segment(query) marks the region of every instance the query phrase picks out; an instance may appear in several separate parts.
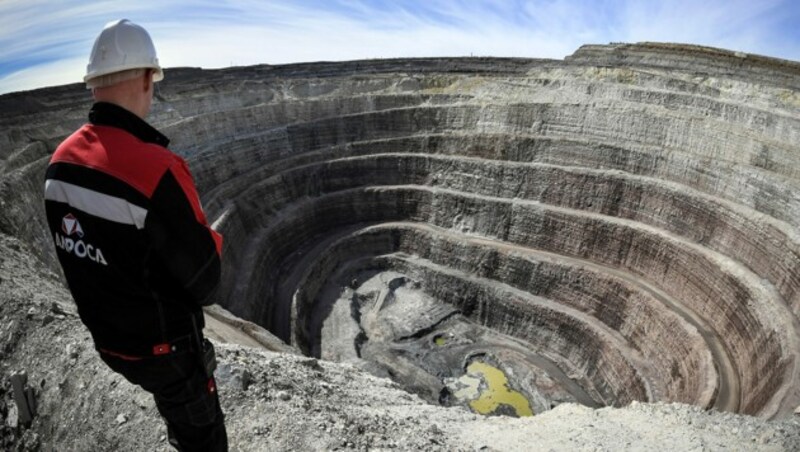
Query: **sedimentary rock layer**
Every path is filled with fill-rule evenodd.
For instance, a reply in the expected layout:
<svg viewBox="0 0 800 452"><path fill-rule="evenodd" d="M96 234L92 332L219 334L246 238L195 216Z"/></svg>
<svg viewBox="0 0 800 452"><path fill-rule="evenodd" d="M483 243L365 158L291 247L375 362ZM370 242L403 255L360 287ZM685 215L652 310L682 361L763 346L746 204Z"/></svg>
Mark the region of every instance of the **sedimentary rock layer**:
<svg viewBox="0 0 800 452"><path fill-rule="evenodd" d="M225 236L225 262L218 302L240 317L259 323L307 353L318 353L335 303L343 303L365 274L392 271L418 283L419 292L449 308L426 317L431 325L409 320L419 330L389 342L406 351L374 358L381 367L394 361L418 381L436 381L454 373L414 359L410 342L444 330L452 312L530 352L532 362L544 362L577 384L598 405L622 405L634 401L678 401L768 417L788 413L799 403L800 245L800 100L797 63L700 47L644 44L585 47L564 60L453 59L375 61L225 69L219 71L173 70L161 85L151 120L174 140L172 148L189 160L210 219ZM81 122L87 105L75 87L0 97L0 153L4 193L18 192L31 203L12 205L1 218L0 227L39 245L44 262L54 262L35 201L47 155L64 135ZM493 342L450 349L453 362L467 362L476 352L504 361ZM363 330L360 337L337 337L336 342L378 341ZM364 327L355 312L349 332ZM382 301L397 288L387 286Z"/></svg>

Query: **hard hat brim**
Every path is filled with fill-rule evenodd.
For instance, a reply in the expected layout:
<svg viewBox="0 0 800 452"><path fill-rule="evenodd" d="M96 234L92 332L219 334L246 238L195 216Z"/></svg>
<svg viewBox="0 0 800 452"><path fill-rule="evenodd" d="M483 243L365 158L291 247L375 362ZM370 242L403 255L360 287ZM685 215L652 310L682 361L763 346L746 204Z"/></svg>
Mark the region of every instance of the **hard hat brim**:
<svg viewBox="0 0 800 452"><path fill-rule="evenodd" d="M84 83L88 83L92 79L106 75L127 70L136 69L154 69L155 71L153 75L153 82L158 82L164 79L164 74L163 69L159 66L143 66L140 64L132 64L130 65L117 66L105 71L100 70L87 74L83 79Z"/></svg>

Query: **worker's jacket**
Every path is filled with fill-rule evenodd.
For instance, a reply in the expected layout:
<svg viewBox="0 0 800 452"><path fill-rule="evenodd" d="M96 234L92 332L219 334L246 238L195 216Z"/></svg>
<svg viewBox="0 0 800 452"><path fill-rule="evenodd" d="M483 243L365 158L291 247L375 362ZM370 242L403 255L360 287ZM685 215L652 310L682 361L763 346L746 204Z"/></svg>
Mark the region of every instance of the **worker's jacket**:
<svg viewBox="0 0 800 452"><path fill-rule="evenodd" d="M111 103L95 103L89 115L90 122L71 135L55 150L46 173L45 204L49 228L61 266L83 322L91 332L97 348L103 352L132 357L169 353L170 346L203 327L201 306L213 302L212 295L219 281L222 237L209 228L190 173L184 160L167 149L168 139L133 113Z"/></svg>

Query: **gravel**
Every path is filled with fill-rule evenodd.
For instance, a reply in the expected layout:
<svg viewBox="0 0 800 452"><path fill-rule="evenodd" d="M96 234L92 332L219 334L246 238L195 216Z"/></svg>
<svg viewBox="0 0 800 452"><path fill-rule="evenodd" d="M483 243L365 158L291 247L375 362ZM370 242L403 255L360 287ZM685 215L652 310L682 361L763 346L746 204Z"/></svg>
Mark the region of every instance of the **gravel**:
<svg viewBox="0 0 800 452"><path fill-rule="evenodd" d="M592 409L568 403L537 416L521 419L502 417L483 418L459 408L431 406L387 379L377 378L347 364L339 364L235 344L217 343L219 388L231 446L236 451L339 450L419 450L442 451L505 450L762 450L767 451L800 450L800 416L769 422L757 418L703 410L680 404L633 404L625 408ZM72 301L56 275L35 260L22 242L0 234L0 450L166 451L165 428L149 396L109 370L96 355L88 333L78 319ZM9 378L15 370L26 370L37 397L39 413L30 428L17 425Z"/></svg>

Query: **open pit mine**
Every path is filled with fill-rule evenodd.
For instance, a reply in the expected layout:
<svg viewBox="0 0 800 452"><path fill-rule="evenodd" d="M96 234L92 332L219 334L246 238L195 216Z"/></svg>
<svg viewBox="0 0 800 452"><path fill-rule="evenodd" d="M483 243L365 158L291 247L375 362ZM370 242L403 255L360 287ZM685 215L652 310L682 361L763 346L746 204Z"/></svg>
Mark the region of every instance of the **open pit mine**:
<svg viewBox="0 0 800 452"><path fill-rule="evenodd" d="M432 403L470 406L475 412L521 416L540 413L566 401L596 407L665 400L774 419L794 412L800 399L800 63L701 47L663 44L586 45L564 60L476 58L382 60L202 70L187 68L170 69L158 87L150 122L172 139L171 149L189 161L210 220L225 237L223 277L217 303L238 317L260 325L304 355L350 363L393 380ZM43 264L57 270L52 243L44 228L42 181L48 156L65 136L85 122L91 99L82 85L71 85L0 97L0 172L2 179L0 230L30 244Z"/></svg>

